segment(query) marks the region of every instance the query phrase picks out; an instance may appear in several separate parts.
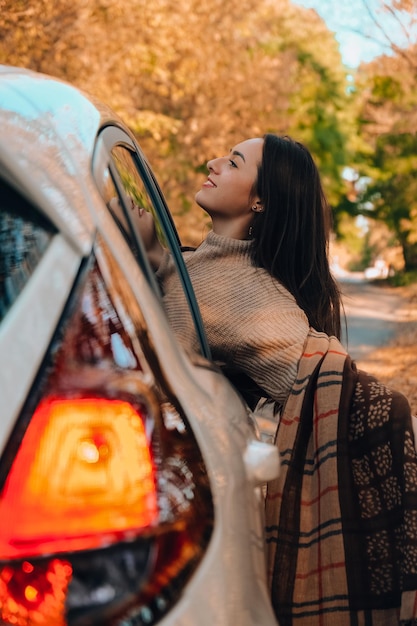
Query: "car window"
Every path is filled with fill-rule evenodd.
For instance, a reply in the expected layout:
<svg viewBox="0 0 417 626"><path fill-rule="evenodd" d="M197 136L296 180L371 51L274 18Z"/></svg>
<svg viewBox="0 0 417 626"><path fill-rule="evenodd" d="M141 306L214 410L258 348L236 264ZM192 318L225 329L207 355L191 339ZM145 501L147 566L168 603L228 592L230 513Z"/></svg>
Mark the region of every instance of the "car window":
<svg viewBox="0 0 417 626"><path fill-rule="evenodd" d="M0 180L0 323L5 316L29 280L47 248L55 232L54 227L37 213L29 203L19 194L4 182Z"/></svg>
<svg viewBox="0 0 417 626"><path fill-rule="evenodd" d="M150 263L144 264L145 245L143 227L139 233L139 219L143 226L143 217L139 218L139 212L145 212L151 216L156 229L157 236L169 259L170 270L176 274L178 287L176 296L183 299L185 306L178 302L181 311L185 311L184 327L192 345L205 357L211 358L200 315L190 280L183 259L178 234L159 187L144 157L130 139L119 128L107 127L101 134L102 151L105 150L109 157L106 167L98 168L97 163L106 163L102 153L95 161L95 177L100 179L99 188L113 218L152 285L156 283L163 301L163 288L155 279L155 275L151 276Z"/></svg>
<svg viewBox="0 0 417 626"><path fill-rule="evenodd" d="M138 211L144 211L150 214L154 221L158 238L162 246L169 251L169 247L165 233L159 217L159 213L148 194L144 181L138 170L135 162L136 158L135 153L123 146L119 145L115 145L110 152L118 173L126 195L127 209L131 216L134 224L138 218ZM110 204L111 208L114 212L121 211L121 202L116 200L113 203L110 199Z"/></svg>

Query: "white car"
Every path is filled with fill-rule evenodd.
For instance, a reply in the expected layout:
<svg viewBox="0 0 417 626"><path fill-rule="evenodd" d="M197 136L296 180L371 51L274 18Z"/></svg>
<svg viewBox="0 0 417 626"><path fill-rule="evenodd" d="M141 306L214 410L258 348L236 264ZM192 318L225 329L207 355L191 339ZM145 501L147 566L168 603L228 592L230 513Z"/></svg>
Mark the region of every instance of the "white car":
<svg viewBox="0 0 417 626"><path fill-rule="evenodd" d="M266 586L262 508L262 484L279 474L277 448L259 440L247 405L211 359L193 292L182 258L179 239L162 195L135 138L111 110L64 82L22 69L0 66L0 511L0 624L30 626L134 626L156 624L163 626L276 626ZM153 213L161 237L174 257L190 312L190 320L200 340L200 354L188 355L174 337L163 309L159 288L131 214L138 204Z"/></svg>

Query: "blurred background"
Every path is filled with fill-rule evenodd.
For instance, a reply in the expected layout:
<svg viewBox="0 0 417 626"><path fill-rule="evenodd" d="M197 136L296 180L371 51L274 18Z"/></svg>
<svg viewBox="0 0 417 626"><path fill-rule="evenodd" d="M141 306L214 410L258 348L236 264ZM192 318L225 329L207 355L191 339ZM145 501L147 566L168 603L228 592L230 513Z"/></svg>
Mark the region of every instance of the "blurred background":
<svg viewBox="0 0 417 626"><path fill-rule="evenodd" d="M184 243L196 246L207 233L208 219L194 203L194 195L203 181L207 159L226 153L235 142L269 132L288 134L308 145L320 169L335 221L331 253L335 269L354 271L379 268L401 281L417 280L417 67L417 5L415 0L351 0L346 4L331 0L228 0L150 0L0 0L0 63L22 66L63 78L111 105L134 131L159 180Z"/></svg>

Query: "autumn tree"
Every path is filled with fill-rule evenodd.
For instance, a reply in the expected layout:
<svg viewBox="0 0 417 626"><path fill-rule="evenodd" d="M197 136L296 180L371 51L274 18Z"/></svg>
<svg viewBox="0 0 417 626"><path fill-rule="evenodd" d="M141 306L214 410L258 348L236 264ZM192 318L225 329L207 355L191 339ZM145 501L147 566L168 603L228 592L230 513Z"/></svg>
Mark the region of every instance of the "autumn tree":
<svg viewBox="0 0 417 626"><path fill-rule="evenodd" d="M343 105L345 91L345 78L333 36L318 18L285 0L229 0L226 11L223 0L213 0L208 4L193 0L73 0L70 5L64 0L0 0L0 61L28 67L64 78L110 104L128 123L139 139L156 173L182 232L187 232L188 243L195 243L203 237L204 219L192 200L200 184L206 161L213 156L227 152L236 141L268 132L292 133L310 146L325 178L326 186L336 198L344 155Z"/></svg>
<svg viewBox="0 0 417 626"><path fill-rule="evenodd" d="M350 93L348 89L347 72L343 66L337 43L322 20L314 11L310 10L297 29L291 29L288 34L288 39L296 52L298 63L293 66L293 82L298 85L291 98L291 121L290 132L307 144L315 156L322 176L326 192L332 205L336 207L344 190L341 172L348 160L349 148L354 120Z"/></svg>
<svg viewBox="0 0 417 626"><path fill-rule="evenodd" d="M417 74L417 15L415 2L411 0L362 0L364 16L370 18L372 26L367 35L376 40L387 51L369 63L361 65L356 73L352 101L356 125L350 143L352 158L350 171L356 174L346 181L346 192L339 202L336 214L347 213L352 216L363 215L373 218L370 223L375 224L375 219L382 221L391 229L397 245L401 245L407 270L416 267L415 253L416 227L414 200L415 188L414 184L415 168L412 151L415 143L413 138L417 120L417 99L415 89Z"/></svg>
<svg viewBox="0 0 417 626"><path fill-rule="evenodd" d="M416 156L417 140L415 132L417 120L417 96L415 88L417 76L417 52L415 23L416 17L414 2L399 0L391 3L383 2L384 8L391 18L393 24L401 25L406 45L400 48L391 41L391 33L376 16L375 20L381 34L390 50L390 54L386 54L359 68L356 83L359 95L358 128L364 142L357 156L356 166L360 177L366 177L370 182L358 195L355 209L365 215L371 210L372 217L382 220L391 228L402 248L406 269L417 269L417 257L416 172Z"/></svg>
<svg viewBox="0 0 417 626"><path fill-rule="evenodd" d="M402 249L406 270L412 270L417 269L417 136L414 132L400 134L382 134L377 138L375 150L372 160L374 174L360 198L361 210L362 214L381 220L395 233L398 242Z"/></svg>

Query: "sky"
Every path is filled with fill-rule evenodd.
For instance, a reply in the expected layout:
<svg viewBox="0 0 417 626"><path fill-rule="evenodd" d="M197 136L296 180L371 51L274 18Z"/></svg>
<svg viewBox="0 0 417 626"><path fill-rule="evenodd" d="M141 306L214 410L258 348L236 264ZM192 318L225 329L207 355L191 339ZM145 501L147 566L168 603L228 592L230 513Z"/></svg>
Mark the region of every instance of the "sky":
<svg viewBox="0 0 417 626"><path fill-rule="evenodd" d="M340 47L343 62L349 67L355 68L362 62L369 62L375 57L385 53L389 53L389 48L384 43L384 39L380 32L375 26L364 5L363 0L350 0L346 3L341 0L293 0L295 4L301 5L308 8L314 8L324 20L330 30L334 32ZM396 43L400 43L401 36L399 31L391 21L378 10L380 0L367 0L367 4L373 8L374 14L387 29L391 36L395 39Z"/></svg>

